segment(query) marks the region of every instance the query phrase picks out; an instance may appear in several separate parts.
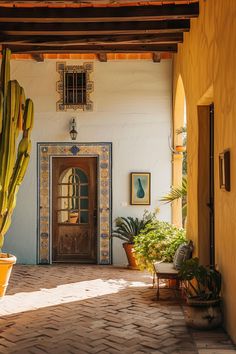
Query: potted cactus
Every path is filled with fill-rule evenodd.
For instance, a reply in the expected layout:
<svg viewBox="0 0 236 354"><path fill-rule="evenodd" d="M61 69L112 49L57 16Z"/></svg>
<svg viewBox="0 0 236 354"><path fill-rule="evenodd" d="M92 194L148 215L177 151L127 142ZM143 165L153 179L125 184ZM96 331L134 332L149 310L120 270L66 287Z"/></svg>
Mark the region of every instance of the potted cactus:
<svg viewBox="0 0 236 354"><path fill-rule="evenodd" d="M13 264L16 262L16 257L12 255L1 252L3 245L5 235L10 226L12 214L16 204L16 196L20 185L23 179L29 162L31 145L30 136L33 124L33 103L31 99L25 99L24 89L19 84L16 80L10 80L10 59L11 53L9 49L3 49L0 82L0 170L0 298L4 296ZM18 138L21 133L21 139Z"/></svg>

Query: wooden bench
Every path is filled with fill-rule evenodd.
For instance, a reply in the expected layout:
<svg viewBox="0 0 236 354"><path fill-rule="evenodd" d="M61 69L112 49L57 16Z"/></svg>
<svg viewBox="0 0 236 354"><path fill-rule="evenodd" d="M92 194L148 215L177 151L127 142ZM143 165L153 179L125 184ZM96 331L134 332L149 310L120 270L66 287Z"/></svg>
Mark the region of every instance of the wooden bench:
<svg viewBox="0 0 236 354"><path fill-rule="evenodd" d="M162 262L164 263L156 262L153 264L154 270L154 277L156 276L157 282L157 300L159 300L160 296L160 279L171 280L173 279L176 280L176 287L173 289L177 289L179 288L180 280L178 274L178 270L175 269L173 265L173 263L168 263ZM153 282L155 285L155 278L154 278Z"/></svg>
<svg viewBox="0 0 236 354"><path fill-rule="evenodd" d="M157 300L159 300L160 294L160 279L171 280L173 279L176 280L176 288L170 287L174 289L179 289L179 287L181 280L179 277L179 269L181 268L181 264L186 260L192 257L193 247L193 242L190 240L187 244L185 243L181 244L176 251L176 252L173 259L173 263L159 262L154 262L153 264L154 272L153 281L153 285L155 285L155 275L157 279Z"/></svg>

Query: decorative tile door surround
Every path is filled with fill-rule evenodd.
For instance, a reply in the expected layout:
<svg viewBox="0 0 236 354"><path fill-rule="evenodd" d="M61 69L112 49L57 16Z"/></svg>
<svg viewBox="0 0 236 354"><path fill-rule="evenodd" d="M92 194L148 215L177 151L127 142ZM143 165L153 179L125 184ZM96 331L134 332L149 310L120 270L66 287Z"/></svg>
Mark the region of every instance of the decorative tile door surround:
<svg viewBox="0 0 236 354"><path fill-rule="evenodd" d="M51 165L52 157L77 157L81 156L86 157L97 157L98 161L98 217L97 234L98 264L111 264L111 238L110 240L112 215L111 196L112 170L111 158L112 160L112 143L48 143L38 143L38 264L50 264L52 261L51 252L52 254L52 236L51 207Z"/></svg>

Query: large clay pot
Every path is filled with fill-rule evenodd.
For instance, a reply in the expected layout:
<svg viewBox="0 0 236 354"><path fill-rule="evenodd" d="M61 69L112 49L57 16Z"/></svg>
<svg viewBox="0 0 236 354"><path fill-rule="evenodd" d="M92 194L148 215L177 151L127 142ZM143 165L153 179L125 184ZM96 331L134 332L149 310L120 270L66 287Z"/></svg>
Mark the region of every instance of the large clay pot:
<svg viewBox="0 0 236 354"><path fill-rule="evenodd" d="M124 250L125 250L129 265L127 266L131 269L139 269L137 265L137 264L134 254L133 244L127 243L123 243L123 246Z"/></svg>
<svg viewBox="0 0 236 354"><path fill-rule="evenodd" d="M4 297L8 284L13 265L16 263L16 257L13 255L2 253L0 253L0 299Z"/></svg>
<svg viewBox="0 0 236 354"><path fill-rule="evenodd" d="M190 299L187 299L187 303L188 305L185 310L185 320L187 325L193 328L206 330L215 328L221 325L223 319L220 299L208 301L202 301Z"/></svg>

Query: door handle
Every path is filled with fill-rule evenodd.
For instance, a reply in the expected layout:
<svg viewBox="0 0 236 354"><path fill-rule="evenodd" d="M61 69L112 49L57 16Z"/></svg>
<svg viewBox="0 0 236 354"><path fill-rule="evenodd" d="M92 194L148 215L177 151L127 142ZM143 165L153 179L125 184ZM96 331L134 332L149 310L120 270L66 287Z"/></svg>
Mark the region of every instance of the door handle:
<svg viewBox="0 0 236 354"><path fill-rule="evenodd" d="M97 223L97 210L94 210L93 215L94 224L96 225Z"/></svg>

